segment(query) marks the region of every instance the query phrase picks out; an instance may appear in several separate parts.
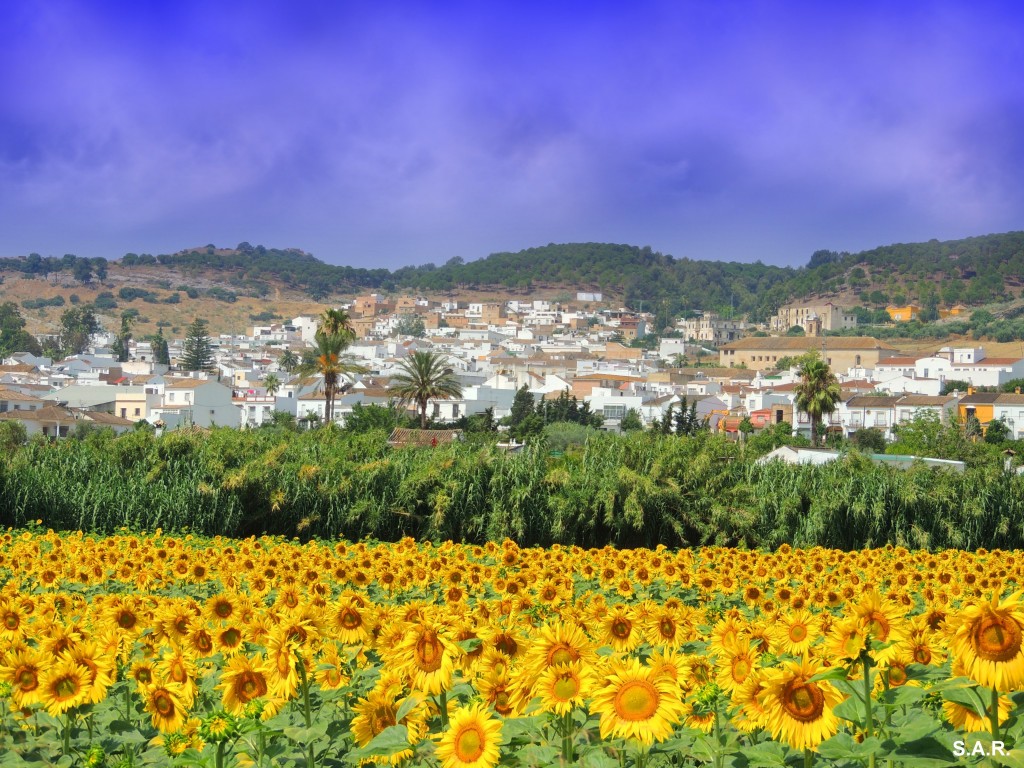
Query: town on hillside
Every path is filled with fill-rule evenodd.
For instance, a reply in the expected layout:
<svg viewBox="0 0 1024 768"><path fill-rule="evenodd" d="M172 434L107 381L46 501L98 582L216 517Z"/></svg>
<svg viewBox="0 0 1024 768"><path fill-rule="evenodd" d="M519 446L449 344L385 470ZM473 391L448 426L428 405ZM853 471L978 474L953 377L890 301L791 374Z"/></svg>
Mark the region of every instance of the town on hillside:
<svg viewBox="0 0 1024 768"><path fill-rule="evenodd" d="M248 327L245 333L208 337L209 361L204 370L186 370L186 339L169 339L163 357L150 341L130 339L115 355L116 333L93 333L84 352L59 359L22 351L7 355L0 366L0 419L21 422L27 434L63 439L84 424L105 427L120 433L146 422L161 430L221 426L252 429L285 414L308 427L330 420L343 426L357 406L395 404L390 380L412 353L427 350L441 355L459 383L460 396L430 399L425 415L439 428L485 411L497 421L511 412L517 393L526 389L535 402L568 395L589 406L608 430L661 423L672 410L691 409L701 424L733 436L787 422L796 434L811 435L811 419L795 405L800 356L818 352L838 377L842 399L821 425L826 433L850 436L862 429L874 429L892 441L895 426L928 411L940 419L977 420L981 428L1000 420L1013 440L1024 436L1024 396L1012 383L1024 378L1024 357L988 357L983 346L941 345L925 354L910 354L870 336L830 335L857 326L850 308L830 304L786 306L765 324L755 325L702 312L652 334L653 314L604 307L602 294L578 292L575 301L515 300L469 303L367 294L343 306L355 335L346 351L360 371L343 375L329 413L323 375L300 373L298 363L314 344L320 318L310 315L279 323ZM911 320L915 307L890 307L894 322Z"/></svg>

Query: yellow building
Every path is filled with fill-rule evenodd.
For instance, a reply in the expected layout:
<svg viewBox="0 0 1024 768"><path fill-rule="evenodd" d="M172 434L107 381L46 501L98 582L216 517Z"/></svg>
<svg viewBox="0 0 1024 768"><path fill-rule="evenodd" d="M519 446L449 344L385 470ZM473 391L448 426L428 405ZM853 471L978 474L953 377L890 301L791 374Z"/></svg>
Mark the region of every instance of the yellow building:
<svg viewBox="0 0 1024 768"><path fill-rule="evenodd" d="M921 306L914 304L898 307L891 305L885 308L893 322L908 322L918 318L921 311Z"/></svg>
<svg viewBox="0 0 1024 768"><path fill-rule="evenodd" d="M724 367L744 367L754 370L774 370L778 368L778 362L784 358L794 358L813 350L824 351L824 359L835 371L845 371L852 367L874 368L879 362L899 354L895 347L872 337L849 337L835 336L826 338L816 337L747 337L719 347L720 365Z"/></svg>

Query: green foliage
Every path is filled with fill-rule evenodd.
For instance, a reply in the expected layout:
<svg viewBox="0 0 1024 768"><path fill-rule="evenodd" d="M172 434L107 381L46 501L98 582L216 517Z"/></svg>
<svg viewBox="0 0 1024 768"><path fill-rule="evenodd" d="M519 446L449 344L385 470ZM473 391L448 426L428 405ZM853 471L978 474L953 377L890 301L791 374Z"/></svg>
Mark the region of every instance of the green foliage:
<svg viewBox="0 0 1024 768"><path fill-rule="evenodd" d="M956 391L962 394L966 393L971 386L970 382L963 380L945 380L942 387L941 394L946 395Z"/></svg>
<svg viewBox="0 0 1024 768"><path fill-rule="evenodd" d="M17 307L13 302L6 302L0 305L0 358L6 357L18 352L27 352L38 355L42 353L38 340L24 329L26 324Z"/></svg>
<svg viewBox="0 0 1024 768"><path fill-rule="evenodd" d="M10 454L27 442L27 431L25 425L19 421L11 420L0 421L0 455Z"/></svg>
<svg viewBox="0 0 1024 768"><path fill-rule="evenodd" d="M59 295L48 299L44 298L22 300L21 304L23 308L32 310L50 307L60 307L65 305L65 298Z"/></svg>
<svg viewBox="0 0 1024 768"><path fill-rule="evenodd" d="M984 433L985 442L990 444L999 445L1007 441L1011 438L1011 432L1009 427L1006 422L1000 419L994 419L987 424Z"/></svg>
<svg viewBox="0 0 1024 768"><path fill-rule="evenodd" d="M407 426L407 421L396 408L374 404L364 405L358 402L353 405L351 413L346 416L344 430L353 434L363 434L376 431L385 431L389 433L398 426Z"/></svg>
<svg viewBox="0 0 1024 768"><path fill-rule="evenodd" d="M986 462L961 473L917 467L904 471L874 464L856 452L834 463L816 467L754 462L765 448L791 439L788 424L776 425L752 436L744 447L708 432L682 438L651 433L609 434L574 424L544 427L545 439L515 455L498 451L488 442L395 450L387 447L388 428L366 431L292 432L288 427L245 430L217 428L207 433L171 432L157 438L148 429L113 438L105 429L57 443L30 441L0 460L0 526L22 526L37 519L56 529L109 533L119 529L183 531L204 535L246 536L253 534L311 537L455 539L474 543L511 537L523 545L575 544L583 547L686 546L708 543L774 548L783 543L853 549L890 543L906 547L1019 548L1024 544L1024 478L1002 471L998 448L980 443Z"/></svg>
<svg viewBox="0 0 1024 768"><path fill-rule="evenodd" d="M164 337L162 328L158 328L157 334L147 337L152 346L153 352L153 361L159 364L170 365L169 347L166 338Z"/></svg>
<svg viewBox="0 0 1024 768"><path fill-rule="evenodd" d="M60 324L59 349L60 354L65 356L79 354L85 351L89 345L93 335L99 332L100 326L93 309L92 305L83 305L68 309L62 315Z"/></svg>
<svg viewBox="0 0 1024 768"><path fill-rule="evenodd" d="M860 428L855 431L849 440L860 450L864 452L875 453L884 453L887 446L887 442L884 434L881 430L873 428Z"/></svg>
<svg viewBox="0 0 1024 768"><path fill-rule="evenodd" d="M799 372L800 380L795 391L796 396L795 403L800 410L808 414L811 420L811 443L817 444L820 423L823 417L834 412L841 397L841 393L838 381L828 364L814 351L813 355L809 354L804 356Z"/></svg>
<svg viewBox="0 0 1024 768"><path fill-rule="evenodd" d="M620 429L624 432L642 430L644 426L640 412L637 409L631 408L627 410L620 423Z"/></svg>
<svg viewBox="0 0 1024 768"><path fill-rule="evenodd" d="M426 335L426 330L423 318L413 314L406 314L401 317L395 327L395 333L400 336L411 336L417 338L424 338Z"/></svg>
<svg viewBox="0 0 1024 768"><path fill-rule="evenodd" d="M786 337L800 337L806 335L805 329L799 325L794 325L789 328L786 332Z"/></svg>
<svg viewBox="0 0 1024 768"><path fill-rule="evenodd" d="M188 326L183 346L183 354L180 364L182 369L188 371L206 371L212 367L214 360L213 349L209 334L207 321L201 318L197 318Z"/></svg>
<svg viewBox="0 0 1024 768"><path fill-rule="evenodd" d="M427 350L417 350L399 363L399 372L392 377L392 389L402 405L415 404L420 415L420 427L426 428L428 402L433 399L462 398L462 387L454 372L449 366L448 357L443 354Z"/></svg>

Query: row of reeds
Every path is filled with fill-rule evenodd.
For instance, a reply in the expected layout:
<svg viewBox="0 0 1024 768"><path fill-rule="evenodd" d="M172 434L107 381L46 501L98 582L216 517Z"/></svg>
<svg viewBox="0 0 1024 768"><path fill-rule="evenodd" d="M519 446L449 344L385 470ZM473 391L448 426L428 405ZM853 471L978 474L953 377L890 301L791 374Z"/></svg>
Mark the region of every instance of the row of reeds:
<svg viewBox="0 0 1024 768"><path fill-rule="evenodd" d="M108 533L124 526L136 532L158 528L235 536L266 533L287 536L394 540L406 535L422 539L480 542L510 538L524 545L575 544L585 547L684 546L708 544L772 547L785 543L846 549L892 544L918 548L1019 548L1024 546L1024 479L995 467L971 468L961 474L918 466L905 471L876 465L857 453L825 466L758 465L737 446L716 436L601 435L557 458L539 445L510 456L489 445L456 444L428 449L390 449L383 432L354 435L332 432L298 434L218 429L208 434L171 434L158 438L144 432L55 443L33 442L0 461L0 526L22 526L38 519L47 527Z"/></svg>

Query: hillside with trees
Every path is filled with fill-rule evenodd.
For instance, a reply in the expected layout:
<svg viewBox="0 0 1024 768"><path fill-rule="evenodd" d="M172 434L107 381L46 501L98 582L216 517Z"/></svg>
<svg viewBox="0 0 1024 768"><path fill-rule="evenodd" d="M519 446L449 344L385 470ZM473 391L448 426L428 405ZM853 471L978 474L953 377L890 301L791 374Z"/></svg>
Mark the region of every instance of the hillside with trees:
<svg viewBox="0 0 1024 768"><path fill-rule="evenodd" d="M949 241L889 245L857 253L818 250L803 267L779 267L760 263L721 262L675 257L646 247L603 243L550 244L513 253L505 252L468 262L456 256L441 266L430 263L392 270L330 265L296 248L278 249L244 243L229 249L211 245L158 256L130 253L111 263L102 258L28 256L0 259L0 272L94 290L121 283L120 290L97 293L98 299L114 306L138 300L147 303L206 299L229 304L247 296L260 301L282 291L317 302L336 300L369 290L386 292L413 291L428 293L487 291L528 294L540 290L597 290L628 306L657 313L659 327L670 318L698 308L762 322L786 302L807 298L832 299L857 308L863 323L882 320L886 305L913 302L922 306L924 320L936 319L938 307L961 303L973 307L1017 299L1024 284L1024 232L1009 232ZM43 296L21 302L26 309L44 309L62 296ZM154 286L172 293L154 293Z"/></svg>

